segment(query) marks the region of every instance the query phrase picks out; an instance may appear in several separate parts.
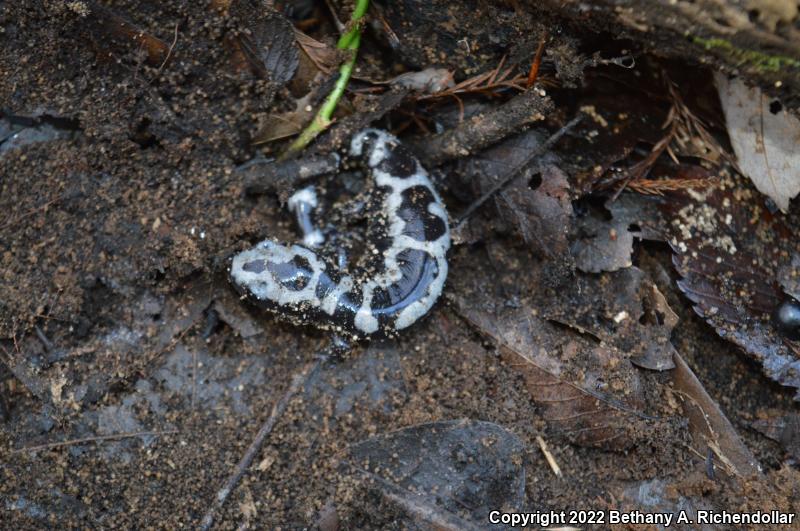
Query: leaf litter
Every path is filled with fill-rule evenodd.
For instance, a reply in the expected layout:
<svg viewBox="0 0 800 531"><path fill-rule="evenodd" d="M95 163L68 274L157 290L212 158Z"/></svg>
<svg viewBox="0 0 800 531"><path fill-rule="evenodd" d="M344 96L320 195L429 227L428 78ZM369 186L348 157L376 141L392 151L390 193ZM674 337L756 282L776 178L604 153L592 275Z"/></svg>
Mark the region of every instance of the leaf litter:
<svg viewBox="0 0 800 531"><path fill-rule="evenodd" d="M506 507L563 509L589 499L599 508L708 507L746 508L747 503L789 504L796 479L788 467L760 476L739 436L742 396L727 402L726 375L705 375L716 391L708 394L669 341L681 327L667 300L678 310L669 282L658 286L638 267L641 249L663 239L674 212L653 210L684 194L697 203L716 172L706 137L678 100L643 56L635 59L645 70L619 72L575 54L580 39L566 27L551 36L537 17L520 6L448 6L423 23L402 2L375 13L372 25L407 62L402 67L368 48L361 62L365 79L388 79L409 71L413 89L433 84L445 90L423 97L395 89L372 97L369 87L345 94L341 118L316 146L320 163L301 176L264 176L257 164L236 173L241 163L270 155L273 145L252 146L262 126L316 102L301 96L333 79L324 72L342 58L324 45L335 34L316 5L299 35L283 15L244 1L221 1L199 14L171 1L158 6L126 0L100 18L92 11L90 53L63 44L83 2L41 16L30 6L25 31L46 33L41 51L20 67L13 45L11 109L33 117L44 104L80 117L78 129L36 146L3 144L4 192L11 214L4 263L19 281L3 311L0 399L3 442L23 450L2 470L33 482L3 481L0 498L11 518L33 525L54 521L76 527L99 521L116 526L195 525L210 505L222 525L303 527L314 521L370 527L378 522L460 529L485 526L486 498ZM289 233L271 195L282 196L294 183L326 173L326 154L340 147L353 131L380 120L385 127L437 133L409 143L437 167L452 213L509 176L513 177L470 224L468 243L455 251L449 291L455 312L483 333L482 341L443 307L400 341L360 348L355 357L329 364L316 361L322 338L299 333L238 304L221 276L227 254L269 232ZM783 261L746 272L734 281L760 275L779 297L796 292L796 252L779 242ZM726 273L700 262L701 275L684 265L684 287L711 322L712 302L687 288L719 284ZM530 157L578 109L583 121L554 154ZM786 413L778 407L760 429L792 450ZM475 33L480 39L433 39L428 28L432 21ZM781 463L751 430L744 431L762 462ZM260 140L273 141L301 127L298 114L282 132L264 129ZM750 318L767 308L762 297L733 316ZM532 83L528 65L535 51L536 83L530 92L503 101ZM351 475L355 456L378 465ZM321 368L295 383L309 360ZM561 467L557 481L539 449ZM747 298L718 290L734 306ZM681 254L708 249L692 241ZM713 400L722 398L731 423ZM241 192L261 185L258 198ZM768 203L757 219L775 214ZM140 501L160 497L143 512ZM591 192L588 216L580 203ZM232 500L220 504L220 486ZM654 198L619 192L623 187ZM399 457L419 468L402 468Z"/></svg>
<svg viewBox="0 0 800 531"><path fill-rule="evenodd" d="M675 254L673 262L682 279L677 284L694 304L695 311L713 327L719 335L739 346L762 365L765 374L782 385L800 389L800 351L795 343L778 332L772 321L772 314L786 297L777 280L798 250L798 239L793 234L793 227L797 227L796 214L785 214L770 210L769 206L747 181L734 175L722 179L718 186L701 193L679 192L661 205L669 221L670 244ZM796 399L800 400L800 391L796 391Z"/></svg>
<svg viewBox="0 0 800 531"><path fill-rule="evenodd" d="M550 289L540 282L532 282L541 288L538 292L513 294L513 298L521 302L508 305L493 305L485 302L489 286L475 291L475 300L454 298L455 309L467 322L498 345L507 362L524 375L531 396L554 431L576 444L619 450L629 448L647 435L668 427L671 411L657 387L651 389L631 361L636 358L662 370L672 367L664 358L672 354L669 332L675 323L660 300L662 316L659 324L657 309L649 309L654 323L647 325L640 324L644 303L639 290L644 274L633 268L618 273L626 276L624 282L609 276L596 279L579 276L571 282ZM540 267L529 263L525 278L532 279L542 274ZM515 269L508 261L496 266L512 276ZM619 285L626 286L626 291L619 292ZM641 349L652 349L654 344L658 353ZM487 278L491 273L483 273L478 277Z"/></svg>
<svg viewBox="0 0 800 531"><path fill-rule="evenodd" d="M359 490L376 491L390 503L398 504L413 519L403 525L417 524L442 525L448 529L479 529L474 523L487 521L489 512L495 508L501 507L509 511L520 510L524 503L525 482L524 459L525 448L521 440L511 432L493 423L462 419L415 425L398 431L387 433L350 445L341 467L345 474L356 477L352 480L361 485ZM346 527L357 526L357 522L344 521ZM350 503L364 503L355 498ZM361 510L374 510L368 506Z"/></svg>
<svg viewBox="0 0 800 531"><path fill-rule="evenodd" d="M749 87L739 78L730 79L725 74L717 73L714 78L725 115L728 133L741 171L752 180L758 190L772 199L782 211L786 212L792 199L800 192L800 153L796 147L800 136L800 120L783 108L778 100L771 100L757 88Z"/></svg>

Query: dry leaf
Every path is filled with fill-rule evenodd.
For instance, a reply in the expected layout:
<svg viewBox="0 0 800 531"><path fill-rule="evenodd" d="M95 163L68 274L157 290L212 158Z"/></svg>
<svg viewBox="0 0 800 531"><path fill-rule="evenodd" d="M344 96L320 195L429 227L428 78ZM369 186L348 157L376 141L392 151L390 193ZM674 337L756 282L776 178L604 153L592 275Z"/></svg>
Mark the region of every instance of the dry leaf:
<svg viewBox="0 0 800 531"><path fill-rule="evenodd" d="M385 84L393 85L403 87L413 91L434 94L439 92L454 85L453 72L445 68L437 68L431 67L420 71L407 72L399 75L385 82Z"/></svg>
<svg viewBox="0 0 800 531"><path fill-rule="evenodd" d="M236 16L243 26L234 34L226 36L226 42L229 46L233 55L232 60L235 66L240 68L247 67L255 74L282 86L292 78L298 66L298 50L292 24L277 11L263 9L258 3L247 0L237 0L230 5L231 14Z"/></svg>
<svg viewBox="0 0 800 531"><path fill-rule="evenodd" d="M544 311L547 319L590 334L606 344L614 347L621 360L628 360L639 367L661 371L674 368L672 359L674 351L670 338L678 319L656 287L641 270L633 266L617 271L600 275L580 275L569 285L560 290L549 301L549 307Z"/></svg>
<svg viewBox="0 0 800 531"><path fill-rule="evenodd" d="M485 150L477 157L472 157L465 162L463 171L465 182L471 183L481 195L516 172L520 175L495 197L498 220L516 228L526 243L539 255L551 258L569 258L567 230L572 210L569 182L558 161L551 157L541 161L536 160L521 170L520 166L544 141L543 135L539 131L531 130L506 140Z"/></svg>
<svg viewBox="0 0 800 531"><path fill-rule="evenodd" d="M314 63L318 70L326 74L330 74L339 64L343 57L341 51L315 39L295 28L294 32L297 43L310 60Z"/></svg>
<svg viewBox="0 0 800 531"><path fill-rule="evenodd" d="M450 529L482 529L491 510L502 507L512 510L520 510L525 498L524 445L516 435L493 423L462 419L415 425L393 432L382 434L351 446L343 463L343 469L348 472L356 472L368 489L376 491L403 511L408 519L400 528L408 528L411 522L423 524L423 528Z"/></svg>
<svg viewBox="0 0 800 531"><path fill-rule="evenodd" d="M756 459L742 441L735 429L717 404L709 395L694 373L676 351L674 358L676 369L673 374L674 387L680 394L684 411L689 423L695 445L705 442L708 446L718 451L720 459L723 463L729 463L733 468L733 472L745 476L760 474L760 468Z"/></svg>
<svg viewBox="0 0 800 531"><path fill-rule="evenodd" d="M723 73L716 73L715 80L726 119L729 136L742 172L752 180L758 190L770 197L784 213L788 209L789 201L800 192L800 151L796 148L800 140L800 120L789 114L778 102L772 102L757 88L749 88L739 79L729 79Z"/></svg>
<svg viewBox="0 0 800 531"><path fill-rule="evenodd" d="M751 426L765 436L778 442L791 457L796 460L800 460L800 413L786 413L788 414L772 416L765 419L760 419L753 422Z"/></svg>
<svg viewBox="0 0 800 531"><path fill-rule="evenodd" d="M570 250L578 269L585 272L596 273L607 271L614 271L632 266L631 252L632 253L635 233L629 230L629 225L626 220L615 220L607 221L595 215L588 215L579 218L573 226L578 231L576 239L570 242Z"/></svg>
<svg viewBox="0 0 800 531"><path fill-rule="evenodd" d="M788 271L791 276L791 256L800 253L800 244L796 234L799 225L797 213L771 213L765 203L766 199L755 191L745 178L725 178L715 187L701 192L671 194L669 200L660 204L664 214L671 219L669 226L671 233L669 242L674 252L673 264L682 278L677 285L693 303L695 312L707 321L721 337L736 344L761 364L766 375L782 385L800 389L800 345L778 332L771 319L772 313L786 297L778 281ZM800 400L800 391L795 399Z"/></svg>
<svg viewBox="0 0 800 531"><path fill-rule="evenodd" d="M295 110L286 112L281 114L270 114L261 125L257 133L255 133L252 141L253 145L258 145L267 143L298 134L306 124L309 123L314 112L311 102L314 94L310 93L295 102Z"/></svg>
<svg viewBox="0 0 800 531"><path fill-rule="evenodd" d="M484 335L496 341L508 363L524 375L528 389L535 402L542 408L542 415L552 427L563 434L574 444L618 450L623 450L636 443L636 434L649 431L643 424L649 417L636 410L631 402L637 402L635 389L641 386L636 382L629 382L619 387L627 387L633 391L629 396L621 399L599 390L603 387L604 374L597 368L588 367L575 372L563 359L585 356L587 360L618 360L624 357L610 346L598 345L580 335L572 337L556 326L533 315L525 308L507 309L496 317L461 299L455 299L456 309L463 318ZM623 370L629 378L635 378L635 373ZM618 364L629 365L623 358Z"/></svg>

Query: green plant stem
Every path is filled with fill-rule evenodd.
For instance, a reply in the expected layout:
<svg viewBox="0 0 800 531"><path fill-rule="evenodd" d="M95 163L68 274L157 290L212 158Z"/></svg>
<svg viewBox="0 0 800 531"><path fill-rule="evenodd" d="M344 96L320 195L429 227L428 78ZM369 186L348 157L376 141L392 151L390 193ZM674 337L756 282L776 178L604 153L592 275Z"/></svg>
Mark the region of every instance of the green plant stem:
<svg viewBox="0 0 800 531"><path fill-rule="evenodd" d="M350 29L341 36L337 44L338 49L350 51L350 57L340 66L338 78L334 87L316 114L314 118L289 147L281 156L280 160L288 159L304 149L316 136L329 127L332 122L332 116L341 97L344 93L352 73L360 44L362 20L368 8L369 0L358 0L349 24Z"/></svg>

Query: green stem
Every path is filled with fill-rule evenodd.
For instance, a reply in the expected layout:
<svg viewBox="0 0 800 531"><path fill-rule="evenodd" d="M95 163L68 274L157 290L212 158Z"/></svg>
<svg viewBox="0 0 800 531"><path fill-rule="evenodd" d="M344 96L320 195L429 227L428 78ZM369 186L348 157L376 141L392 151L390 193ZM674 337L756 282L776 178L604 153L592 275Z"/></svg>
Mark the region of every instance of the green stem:
<svg viewBox="0 0 800 531"><path fill-rule="evenodd" d="M350 56L340 67L338 79L333 89L320 108L314 118L289 147L281 156L280 160L288 159L304 149L316 136L329 127L332 122L332 115L347 86L354 67L360 43L362 20L368 8L369 0L358 0L349 24L350 29L341 36L337 44L338 49L350 51Z"/></svg>

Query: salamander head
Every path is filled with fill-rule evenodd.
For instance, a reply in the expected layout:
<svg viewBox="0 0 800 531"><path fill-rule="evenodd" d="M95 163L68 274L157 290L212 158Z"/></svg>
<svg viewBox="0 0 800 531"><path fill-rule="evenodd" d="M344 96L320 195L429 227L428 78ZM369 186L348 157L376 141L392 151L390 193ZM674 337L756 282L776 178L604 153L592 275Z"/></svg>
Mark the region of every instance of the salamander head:
<svg viewBox="0 0 800 531"><path fill-rule="evenodd" d="M239 292L247 294L262 302L271 302L277 304L287 304L298 303L308 299L309 293L313 293L320 273L326 268L313 252L299 245L287 246L266 239L254 247L238 254L233 259L230 270L230 279Z"/></svg>

